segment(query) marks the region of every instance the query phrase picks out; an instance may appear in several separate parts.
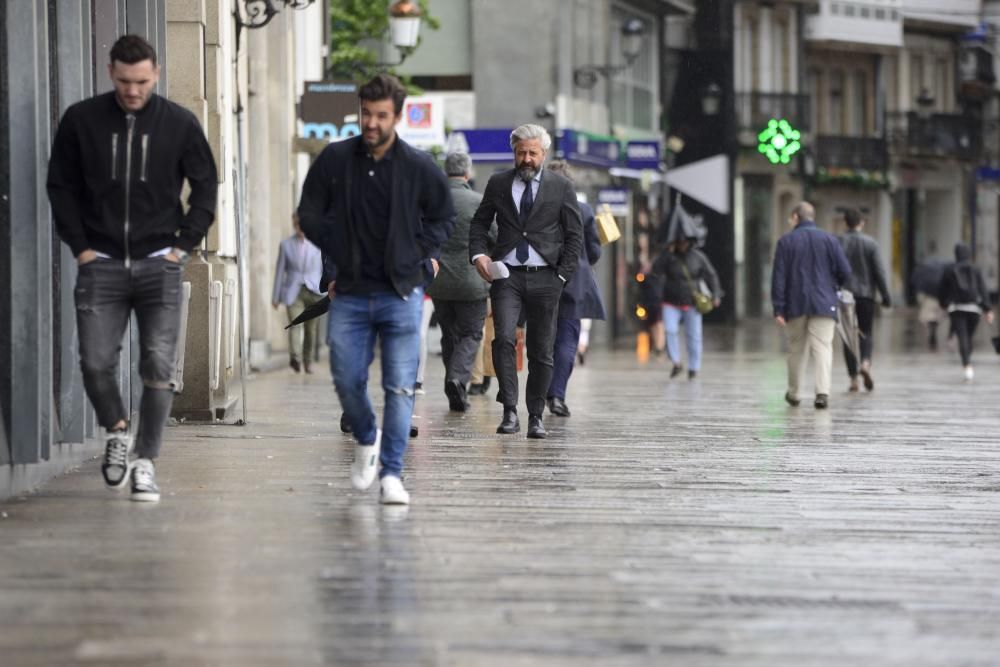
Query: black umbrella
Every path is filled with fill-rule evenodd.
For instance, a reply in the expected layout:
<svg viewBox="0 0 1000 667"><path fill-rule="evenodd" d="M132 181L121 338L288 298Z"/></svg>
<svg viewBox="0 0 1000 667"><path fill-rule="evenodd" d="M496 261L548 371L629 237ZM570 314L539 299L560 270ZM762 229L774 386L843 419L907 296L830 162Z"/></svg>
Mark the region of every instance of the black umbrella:
<svg viewBox="0 0 1000 667"><path fill-rule="evenodd" d="M288 325L284 329L288 329L293 326L300 324L312 319L319 317L328 312L330 304L329 296L325 295L319 300L308 306Z"/></svg>
<svg viewBox="0 0 1000 667"><path fill-rule="evenodd" d="M675 200L673 209L666 223L666 234L658 240L663 243L670 243L685 239L694 239L694 246L699 247L704 246L708 231L705 225L703 216L689 213L681 204L680 195Z"/></svg>
<svg viewBox="0 0 1000 667"><path fill-rule="evenodd" d="M938 294L940 284L946 269L953 263L943 259L932 258L926 260L917 266L913 271L910 280L913 290L919 292L934 296Z"/></svg>

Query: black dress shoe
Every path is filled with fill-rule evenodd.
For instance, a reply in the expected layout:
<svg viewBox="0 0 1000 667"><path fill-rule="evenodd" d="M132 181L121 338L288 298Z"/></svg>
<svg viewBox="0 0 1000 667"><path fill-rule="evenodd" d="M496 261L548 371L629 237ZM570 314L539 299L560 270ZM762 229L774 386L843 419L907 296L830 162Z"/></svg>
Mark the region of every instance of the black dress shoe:
<svg viewBox="0 0 1000 667"><path fill-rule="evenodd" d="M670 374L670 378L673 378L681 374L683 370L683 366L679 364L675 364L672 369Z"/></svg>
<svg viewBox="0 0 1000 667"><path fill-rule="evenodd" d="M571 413L563 399L556 397L552 397L548 399L548 407L551 414L563 417L569 417Z"/></svg>
<svg viewBox="0 0 1000 667"><path fill-rule="evenodd" d="M444 391L448 398L450 410L457 412L465 412L469 405L466 399L466 390L464 384L457 380L450 380L445 383Z"/></svg>
<svg viewBox="0 0 1000 667"><path fill-rule="evenodd" d="M527 438L538 439L543 439L547 437L547 433L543 425L542 419L541 415L529 415L529 422L527 434Z"/></svg>
<svg viewBox="0 0 1000 667"><path fill-rule="evenodd" d="M497 433L504 434L513 434L519 432L520 426L518 416L515 408L507 408L505 407L502 421L501 422L497 429Z"/></svg>
<svg viewBox="0 0 1000 667"><path fill-rule="evenodd" d="M475 383L470 385L467 394L470 395L485 395L489 388L491 383L491 379L489 376L485 376L482 383Z"/></svg>
<svg viewBox="0 0 1000 667"><path fill-rule="evenodd" d="M300 363L296 358L295 360L294 358L290 360L290 366L296 374L300 372Z"/></svg>
<svg viewBox="0 0 1000 667"><path fill-rule="evenodd" d="M814 407L817 409L828 409L828 394L817 394L814 403Z"/></svg>
<svg viewBox="0 0 1000 667"><path fill-rule="evenodd" d="M340 430L344 433L352 433L352 427L347 417L346 413L342 413L340 420Z"/></svg>

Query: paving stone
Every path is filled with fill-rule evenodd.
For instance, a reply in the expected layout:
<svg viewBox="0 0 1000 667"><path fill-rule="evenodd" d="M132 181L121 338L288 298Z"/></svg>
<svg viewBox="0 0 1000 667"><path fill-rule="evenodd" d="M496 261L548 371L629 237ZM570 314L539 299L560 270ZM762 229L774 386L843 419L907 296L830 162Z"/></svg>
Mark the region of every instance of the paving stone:
<svg viewBox="0 0 1000 667"><path fill-rule="evenodd" d="M32 493L0 507L0 664L5 666L65 664L475 666L762 665L997 665L1000 654L1000 460L997 413L1000 362L984 345L978 349L976 383L965 385L953 355L906 349L903 333L887 334L877 342L875 393L850 395L838 361L830 411L785 406L782 342L767 328L744 331L708 327L705 367L697 380L668 379L669 363L639 363L630 352L592 352L570 382L571 419L547 416L548 440L494 434L501 408L489 397L472 397L468 414L448 413L439 358L430 358L426 396L420 396L404 480L414 500L410 509L380 507L376 491L355 492L347 479L352 443L339 432L339 407L328 376L278 372L249 381L250 423L244 427L180 425L169 429L157 474L164 497L158 506L135 503L102 487L96 460Z"/></svg>

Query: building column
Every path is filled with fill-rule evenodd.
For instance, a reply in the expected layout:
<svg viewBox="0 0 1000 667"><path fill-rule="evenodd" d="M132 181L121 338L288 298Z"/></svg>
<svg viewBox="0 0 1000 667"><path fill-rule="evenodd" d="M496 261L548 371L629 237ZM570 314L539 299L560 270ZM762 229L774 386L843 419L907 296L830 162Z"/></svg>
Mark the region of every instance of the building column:
<svg viewBox="0 0 1000 667"><path fill-rule="evenodd" d="M227 48L231 17L229 2L222 0L188 0L184 2L167 2L167 68L171 74L168 98L192 111L201 123L216 161L220 184L215 221L202 244L185 268L185 281L191 285L183 352L182 389L175 399L172 413L175 417L198 421L224 419L236 403L231 391L238 322L235 254L235 224L232 207L232 158L231 115L228 110L230 57Z"/></svg>

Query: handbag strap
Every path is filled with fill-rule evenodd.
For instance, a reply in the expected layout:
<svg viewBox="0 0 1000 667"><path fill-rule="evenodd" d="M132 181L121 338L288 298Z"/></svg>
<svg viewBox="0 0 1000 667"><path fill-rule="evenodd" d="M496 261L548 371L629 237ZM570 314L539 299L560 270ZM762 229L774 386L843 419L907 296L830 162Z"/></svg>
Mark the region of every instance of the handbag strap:
<svg viewBox="0 0 1000 667"><path fill-rule="evenodd" d="M690 289L693 295L701 293L696 289L691 275L686 264L684 257L681 257L680 260L682 270L686 277Z"/></svg>

